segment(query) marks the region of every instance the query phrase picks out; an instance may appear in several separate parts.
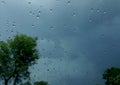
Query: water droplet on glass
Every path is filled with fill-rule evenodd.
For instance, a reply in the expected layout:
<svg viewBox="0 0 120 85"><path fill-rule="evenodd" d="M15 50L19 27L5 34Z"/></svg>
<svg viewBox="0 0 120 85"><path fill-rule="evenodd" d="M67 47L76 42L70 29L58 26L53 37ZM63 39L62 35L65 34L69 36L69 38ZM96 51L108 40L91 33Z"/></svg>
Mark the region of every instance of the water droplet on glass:
<svg viewBox="0 0 120 85"><path fill-rule="evenodd" d="M54 30L54 26L50 26L50 30Z"/></svg>
<svg viewBox="0 0 120 85"><path fill-rule="evenodd" d="M15 21L14 23L13 21L12 27L16 27Z"/></svg>
<svg viewBox="0 0 120 85"><path fill-rule="evenodd" d="M89 10L92 12L95 10L92 8Z"/></svg>
<svg viewBox="0 0 120 85"><path fill-rule="evenodd" d="M101 10L97 9L97 13L101 12L99 11Z"/></svg>
<svg viewBox="0 0 120 85"><path fill-rule="evenodd" d="M39 13L36 17L38 20L40 17Z"/></svg>
<svg viewBox="0 0 120 85"><path fill-rule="evenodd" d="M71 1L67 1L67 4L70 5Z"/></svg>
<svg viewBox="0 0 120 85"><path fill-rule="evenodd" d="M6 4L6 2L5 1L1 1L2 4Z"/></svg>
<svg viewBox="0 0 120 85"><path fill-rule="evenodd" d="M49 71L49 69L46 70Z"/></svg>
<svg viewBox="0 0 120 85"><path fill-rule="evenodd" d="M55 70L55 68L52 69Z"/></svg>
<svg viewBox="0 0 120 85"><path fill-rule="evenodd" d="M38 11L38 14L41 14L41 11Z"/></svg>
<svg viewBox="0 0 120 85"><path fill-rule="evenodd" d="M54 9L50 9L50 12L54 11L52 10Z"/></svg>
<svg viewBox="0 0 120 85"><path fill-rule="evenodd" d="M74 11L73 16L76 16L76 13Z"/></svg>
<svg viewBox="0 0 120 85"><path fill-rule="evenodd" d="M32 27L36 26L34 25L33 23Z"/></svg>
<svg viewBox="0 0 120 85"><path fill-rule="evenodd" d="M103 14L106 14L108 12L104 11Z"/></svg>
<svg viewBox="0 0 120 85"><path fill-rule="evenodd" d="M28 4L31 4L31 2L28 2Z"/></svg>
<svg viewBox="0 0 120 85"><path fill-rule="evenodd" d="M32 15L32 11L29 11L29 14Z"/></svg>
<svg viewBox="0 0 120 85"><path fill-rule="evenodd" d="M14 30L10 31L13 32L13 31Z"/></svg>
<svg viewBox="0 0 120 85"><path fill-rule="evenodd" d="M89 22L92 22L92 19L90 17Z"/></svg>

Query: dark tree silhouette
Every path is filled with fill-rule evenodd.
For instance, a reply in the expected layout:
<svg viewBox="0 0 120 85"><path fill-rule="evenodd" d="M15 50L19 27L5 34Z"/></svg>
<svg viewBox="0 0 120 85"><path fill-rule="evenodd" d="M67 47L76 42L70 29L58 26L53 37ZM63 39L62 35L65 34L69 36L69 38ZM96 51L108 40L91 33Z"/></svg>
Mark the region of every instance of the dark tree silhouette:
<svg viewBox="0 0 120 85"><path fill-rule="evenodd" d="M33 85L48 85L48 82L42 81L38 81L33 83L35 84Z"/></svg>
<svg viewBox="0 0 120 85"><path fill-rule="evenodd" d="M30 66L35 64L37 59L39 59L39 53L36 47L37 45L37 39L23 34L18 34L20 35L17 35L12 39L7 40L6 42L4 41L0 41L0 79L3 80L4 80L4 85L8 85L8 84L11 79L14 83L12 84L15 85L18 83L22 82L23 78L24 80L29 79L30 75L30 73L28 69L29 67Z"/></svg>
<svg viewBox="0 0 120 85"><path fill-rule="evenodd" d="M109 85L120 85L120 68L112 67L113 68L106 69L103 75L103 79L107 80L106 81L106 83L104 84Z"/></svg>

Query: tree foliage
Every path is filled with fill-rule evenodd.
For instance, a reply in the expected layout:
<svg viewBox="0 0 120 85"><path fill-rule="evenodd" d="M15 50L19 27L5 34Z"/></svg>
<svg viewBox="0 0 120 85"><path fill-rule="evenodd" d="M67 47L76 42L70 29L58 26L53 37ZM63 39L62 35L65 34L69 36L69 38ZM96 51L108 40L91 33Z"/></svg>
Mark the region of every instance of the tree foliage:
<svg viewBox="0 0 120 85"><path fill-rule="evenodd" d="M38 39L31 37L30 37L26 35L20 34L18 35L17 35L12 39L7 40L6 42L4 41L0 41L0 70L1 68L0 72L0 76L1 80L4 80L4 85L8 85L9 81L12 79L14 83L13 85L17 85L15 84L22 82L23 79L28 79L30 75L29 69L28 71L30 65L36 64L35 63L38 58L39 60L39 53L36 47L37 46L37 42L35 41Z"/></svg>
<svg viewBox="0 0 120 85"><path fill-rule="evenodd" d="M42 81L38 81L33 83L35 84L33 85L48 85L48 82Z"/></svg>
<svg viewBox="0 0 120 85"><path fill-rule="evenodd" d="M35 81L33 85L44 85L48 85L48 82L44 81L36 81L36 83ZM26 82L20 85L32 85L28 80L27 82Z"/></svg>
<svg viewBox="0 0 120 85"><path fill-rule="evenodd" d="M104 84L109 85L120 85L120 68L113 67L109 69L106 69L103 75L103 79L107 80L106 81L106 83Z"/></svg>

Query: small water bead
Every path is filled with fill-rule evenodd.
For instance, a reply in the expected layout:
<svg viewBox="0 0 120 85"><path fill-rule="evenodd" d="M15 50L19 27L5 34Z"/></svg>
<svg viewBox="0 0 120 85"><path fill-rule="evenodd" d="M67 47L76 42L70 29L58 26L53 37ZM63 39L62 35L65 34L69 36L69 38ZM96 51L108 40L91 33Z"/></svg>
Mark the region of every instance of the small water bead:
<svg viewBox="0 0 120 85"><path fill-rule="evenodd" d="M50 71L48 68L47 71Z"/></svg>
<svg viewBox="0 0 120 85"><path fill-rule="evenodd" d="M76 16L76 13L74 11L73 16Z"/></svg>
<svg viewBox="0 0 120 85"><path fill-rule="evenodd" d="M97 9L97 13L101 12L99 11L101 10Z"/></svg>
<svg viewBox="0 0 120 85"><path fill-rule="evenodd" d="M103 14L106 14L108 12L104 11Z"/></svg>
<svg viewBox="0 0 120 85"><path fill-rule="evenodd" d="M5 1L1 1L2 4L6 4L6 2Z"/></svg>
<svg viewBox="0 0 120 85"><path fill-rule="evenodd" d="M31 2L28 2L28 4L31 4Z"/></svg>
<svg viewBox="0 0 120 85"><path fill-rule="evenodd" d="M39 13L36 17L38 20L40 17Z"/></svg>
<svg viewBox="0 0 120 85"><path fill-rule="evenodd" d="M16 25L14 24L12 24L12 27L16 27Z"/></svg>
<svg viewBox="0 0 120 85"><path fill-rule="evenodd" d="M90 17L89 22L92 22L92 19Z"/></svg>
<svg viewBox="0 0 120 85"><path fill-rule="evenodd" d="M38 14L41 14L41 11L38 11Z"/></svg>
<svg viewBox="0 0 120 85"><path fill-rule="evenodd" d="M32 11L29 11L29 14L32 15Z"/></svg>
<svg viewBox="0 0 120 85"><path fill-rule="evenodd" d="M50 9L50 12L53 12L53 9Z"/></svg>
<svg viewBox="0 0 120 85"><path fill-rule="evenodd" d="M89 10L92 12L94 12L94 9L92 8Z"/></svg>
<svg viewBox="0 0 120 85"><path fill-rule="evenodd" d="M50 30L54 30L54 26L50 26Z"/></svg>
<svg viewBox="0 0 120 85"><path fill-rule="evenodd" d="M32 23L32 27L35 27L34 23L33 25Z"/></svg>
<svg viewBox="0 0 120 85"><path fill-rule="evenodd" d="M71 3L71 1L67 1L67 4L70 5Z"/></svg>

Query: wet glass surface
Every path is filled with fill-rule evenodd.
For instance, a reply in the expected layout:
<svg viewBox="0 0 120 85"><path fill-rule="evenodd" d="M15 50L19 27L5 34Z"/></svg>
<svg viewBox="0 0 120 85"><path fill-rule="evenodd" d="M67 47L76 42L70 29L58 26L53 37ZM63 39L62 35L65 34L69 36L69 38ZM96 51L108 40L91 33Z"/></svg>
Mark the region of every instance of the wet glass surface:
<svg viewBox="0 0 120 85"><path fill-rule="evenodd" d="M10 38L19 33L26 34L34 37L38 37L37 44L38 42L38 48L42 57L36 62L38 63L30 68L31 74L31 83L35 80L42 80L46 81L51 85L94 85L97 83L103 83L102 76L103 71L107 68L113 66L120 66L119 60L120 58L120 21L120 0L0 0L0 40L6 40Z"/></svg>

